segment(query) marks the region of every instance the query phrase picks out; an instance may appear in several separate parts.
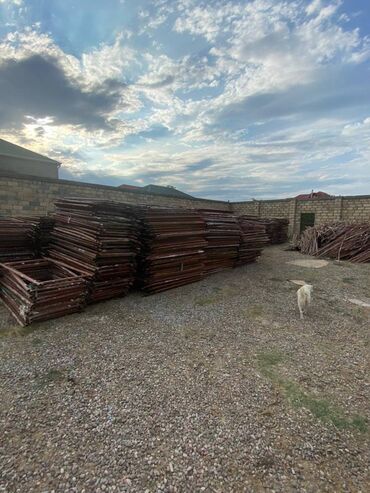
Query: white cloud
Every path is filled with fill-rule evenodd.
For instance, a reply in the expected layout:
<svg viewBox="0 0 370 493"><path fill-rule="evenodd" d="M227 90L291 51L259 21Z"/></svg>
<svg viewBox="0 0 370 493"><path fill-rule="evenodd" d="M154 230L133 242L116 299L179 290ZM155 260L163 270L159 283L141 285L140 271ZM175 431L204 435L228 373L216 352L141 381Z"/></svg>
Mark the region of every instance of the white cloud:
<svg viewBox="0 0 370 493"><path fill-rule="evenodd" d="M10 5L21 6L23 4L23 0L0 0L0 4Z"/></svg>
<svg viewBox="0 0 370 493"><path fill-rule="evenodd" d="M29 144L36 150L54 157L64 152L64 166L80 176L89 170L121 179L164 181L199 195L209 194L215 197L233 198L232 193L242 194L245 182L245 195L270 196L279 193L289 195L288 183L300 188L304 179L331 187L330 176L350 177L348 162L362 178L369 177L359 160L369 156L369 118L354 119L353 115L342 115L339 101L333 117L324 119L318 108L323 97L343 98L341 83L333 84L330 96L326 94L327 81L336 70L349 76L353 66L363 64L370 56L370 38L362 37L359 30L346 28L340 2L334 0L292 1L257 0L246 2L212 2L189 0L172 1L156 0L154 15L151 6L137 15L138 27L117 35L112 44L103 43L76 56L65 51L37 26L8 34L0 43L0 64L10 60L21 61L36 55L56 61L68 80L82 92L96 94L103 90L119 95L114 105L101 114L108 128L86 128L82 125L67 121L58 122L56 115L26 113L20 129L4 129L3 138ZM157 29L167 22L172 24L170 39L179 35L184 47L191 38L191 50L176 57L168 54L176 52L176 42L173 49L162 49L163 37L155 38ZM166 127L168 138L157 140L151 136L151 129ZM268 130L262 135L266 122L280 126L280 130ZM143 50L138 48L137 38L150 40ZM137 135L137 139L131 147L125 147L125 139ZM346 161L340 155L352 153L356 154Z"/></svg>
<svg viewBox="0 0 370 493"><path fill-rule="evenodd" d="M306 12L308 15L312 15L313 14L321 9L321 0L313 0L306 8Z"/></svg>

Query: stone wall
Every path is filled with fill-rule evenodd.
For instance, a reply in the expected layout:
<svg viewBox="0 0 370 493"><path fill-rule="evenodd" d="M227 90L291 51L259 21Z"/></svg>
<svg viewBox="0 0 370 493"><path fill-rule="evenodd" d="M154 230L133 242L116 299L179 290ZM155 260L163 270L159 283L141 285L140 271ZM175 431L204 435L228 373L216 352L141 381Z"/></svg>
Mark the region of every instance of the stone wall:
<svg viewBox="0 0 370 493"><path fill-rule="evenodd" d="M266 200L260 201L256 200L247 202L233 202L232 204L233 210L241 214L251 215L255 215L261 217L288 217L290 208L291 199L284 199L282 200Z"/></svg>
<svg viewBox="0 0 370 493"><path fill-rule="evenodd" d="M54 211L54 201L60 197L80 197L104 199L137 204L147 204L173 206L189 208L208 208L226 211L231 210L231 205L226 202L201 199L186 199L169 197L164 195L153 195L136 191L128 192L114 187L62 180L58 180L28 176L15 176L0 174L0 216L42 215Z"/></svg>
<svg viewBox="0 0 370 493"><path fill-rule="evenodd" d="M315 213L315 225L341 220L352 222L370 221L370 196L349 196L347 197L335 197L328 199L321 199L303 200L289 199L260 201L238 202L232 203L233 210L239 214L246 214L255 215L261 217L285 217L289 219L289 230L290 236L299 232L300 228L301 213Z"/></svg>
<svg viewBox="0 0 370 493"><path fill-rule="evenodd" d="M343 197L341 205L341 216L343 220L350 221L355 221L359 222L364 221L370 221L370 196L354 196L352 197Z"/></svg>
<svg viewBox="0 0 370 493"><path fill-rule="evenodd" d="M310 212L315 214L315 225L338 220L353 222L370 221L370 196L359 196L335 197L328 199L316 199L300 201L293 199L250 201L229 203L221 201L202 199L185 199L145 193L138 191L127 191L114 187L63 180L25 176L17 176L2 173L0 177L0 215L5 216L40 215L54 211L54 201L60 197L85 197L112 200L137 204L147 204L173 206L198 209L203 208L227 211L233 211L238 214L246 214L261 217L285 217L289 219L289 234L299 233L301 213Z"/></svg>

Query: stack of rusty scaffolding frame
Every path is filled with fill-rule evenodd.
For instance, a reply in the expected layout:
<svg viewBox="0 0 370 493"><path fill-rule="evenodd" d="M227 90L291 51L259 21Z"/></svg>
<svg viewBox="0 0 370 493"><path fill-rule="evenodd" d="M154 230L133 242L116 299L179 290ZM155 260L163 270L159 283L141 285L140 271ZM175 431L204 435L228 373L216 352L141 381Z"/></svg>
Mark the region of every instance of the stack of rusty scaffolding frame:
<svg viewBox="0 0 370 493"><path fill-rule="evenodd" d="M34 239L35 251L37 256L47 256L49 243L51 238L51 233L54 227L55 223L55 219L50 216L23 216L18 218L32 225L34 229Z"/></svg>
<svg viewBox="0 0 370 493"><path fill-rule="evenodd" d="M0 295L5 305L17 321L23 326L36 322L58 317L75 312L81 311L85 305L87 290L87 282L84 276L78 275L51 259L45 258L24 261L4 263L0 265Z"/></svg>
<svg viewBox="0 0 370 493"><path fill-rule="evenodd" d="M238 251L240 240L240 230L237 217L230 213L203 209L199 211L206 225L206 235L207 245L205 250L206 254L205 269L207 275L229 268L233 268L238 256Z"/></svg>
<svg viewBox="0 0 370 493"><path fill-rule="evenodd" d="M51 235L52 239L49 249L50 257L62 262L65 266L87 276L90 281L89 302L96 302L127 294L135 279L136 267L136 258L139 248L139 242L138 238L139 228L129 205L109 201L77 198L61 199L56 202L55 227Z"/></svg>
<svg viewBox="0 0 370 493"><path fill-rule="evenodd" d="M204 264L205 258L204 248L207 244L205 237L205 224L199 213L194 210L175 208L142 206L134 209L142 224L141 239L142 247L140 257L140 265L138 273L140 288L148 294L156 293L194 282L198 281L204 277L205 268Z"/></svg>
<svg viewBox="0 0 370 493"><path fill-rule="evenodd" d="M265 226L267 235L271 244L281 244L287 242L288 238L288 230L289 220L286 218L264 218L263 223Z"/></svg>
<svg viewBox="0 0 370 493"><path fill-rule="evenodd" d="M7 262L21 260L25 260L34 258L36 253L35 248L35 228L33 224L25 220L14 218L6 218L0 217L0 262Z"/></svg>
<svg viewBox="0 0 370 493"><path fill-rule="evenodd" d="M265 226L261 223L248 219L248 217L238 216L238 221L240 229L240 242L238 250L238 257L235 263L235 266L239 266L254 262L261 254L263 248L269 243L269 239L266 233Z"/></svg>
<svg viewBox="0 0 370 493"><path fill-rule="evenodd" d="M289 220L286 218L261 218L257 216L245 215L243 217L247 219L264 225L269 240L269 244L279 244L287 242L288 238L288 232Z"/></svg>

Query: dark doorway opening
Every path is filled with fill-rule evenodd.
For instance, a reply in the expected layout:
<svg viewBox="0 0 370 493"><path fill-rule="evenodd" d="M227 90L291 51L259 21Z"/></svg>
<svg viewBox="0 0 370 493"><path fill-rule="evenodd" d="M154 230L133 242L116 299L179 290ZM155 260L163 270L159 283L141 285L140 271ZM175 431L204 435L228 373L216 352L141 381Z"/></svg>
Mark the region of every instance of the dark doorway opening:
<svg viewBox="0 0 370 493"><path fill-rule="evenodd" d="M314 226L315 222L315 213L301 213L300 220L300 233L302 233L305 229L309 227Z"/></svg>

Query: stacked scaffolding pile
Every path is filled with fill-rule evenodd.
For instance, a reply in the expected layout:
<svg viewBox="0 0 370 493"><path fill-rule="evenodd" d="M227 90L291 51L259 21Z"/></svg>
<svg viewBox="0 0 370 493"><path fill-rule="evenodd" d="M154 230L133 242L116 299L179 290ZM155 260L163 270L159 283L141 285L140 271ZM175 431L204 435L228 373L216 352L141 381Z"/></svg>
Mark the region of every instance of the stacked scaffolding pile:
<svg viewBox="0 0 370 493"><path fill-rule="evenodd" d="M198 211L176 208L154 207L143 206L135 209L137 216L141 219L142 228L141 235L142 247L140 257L139 280L140 287L148 294L160 292L197 281L204 277L205 248L207 244L205 238L205 224Z"/></svg>
<svg viewBox="0 0 370 493"><path fill-rule="evenodd" d="M89 277L90 281L89 302L96 302L127 294L135 279L136 265L136 258L139 248L137 221L133 217L132 210L128 205L111 202L78 198L76 199L61 199L56 202L55 227L51 235L50 256L76 271Z"/></svg>
<svg viewBox="0 0 370 493"><path fill-rule="evenodd" d="M27 217L21 217L20 219L29 223L33 226L34 232L35 250L38 256L46 256L48 252L48 248L51 238L51 233L54 227L55 223L55 219L50 216L29 216Z"/></svg>
<svg viewBox="0 0 370 493"><path fill-rule="evenodd" d="M199 211L205 222L206 226L206 241L207 239L205 268L206 274L211 274L229 268L233 267L237 259L240 240L240 230L237 217L229 213L210 210L201 210Z"/></svg>
<svg viewBox="0 0 370 493"><path fill-rule="evenodd" d="M263 218L262 222L265 226L267 235L271 244L280 244L286 242L288 238L288 230L289 220L285 218Z"/></svg>
<svg viewBox="0 0 370 493"><path fill-rule="evenodd" d="M262 249L269 243L269 239L266 233L264 225L245 216L239 216L238 221L240 229L240 242L238 252L238 257L235 264L237 266L244 265L255 261L261 254Z"/></svg>
<svg viewBox="0 0 370 493"><path fill-rule="evenodd" d="M43 216L39 218L38 227L38 231L37 242L39 250L41 255L47 254L49 245L51 240L51 233L54 228L55 224L55 219L51 217L47 216Z"/></svg>
<svg viewBox="0 0 370 493"><path fill-rule="evenodd" d="M298 243L298 247L302 253L322 257L326 257L335 258L339 260L348 260L352 262L361 263L370 262L370 223L356 224L348 224L341 222L326 224L308 228L302 233Z"/></svg>
<svg viewBox="0 0 370 493"><path fill-rule="evenodd" d="M84 308L87 291L87 280L82 276L74 273L50 259L35 259L26 261L5 263L0 265L1 275L1 286L0 295L5 305L20 324L24 326L36 321L41 321L80 311Z"/></svg>
<svg viewBox="0 0 370 493"><path fill-rule="evenodd" d="M256 216L242 216L250 220L264 225L269 241L269 244L279 244L287 242L288 238L288 230L289 220L285 218L260 218Z"/></svg>
<svg viewBox="0 0 370 493"><path fill-rule="evenodd" d="M31 259L35 257L35 227L30 223L21 219L11 218L0 218L0 262L7 262L11 261Z"/></svg>

